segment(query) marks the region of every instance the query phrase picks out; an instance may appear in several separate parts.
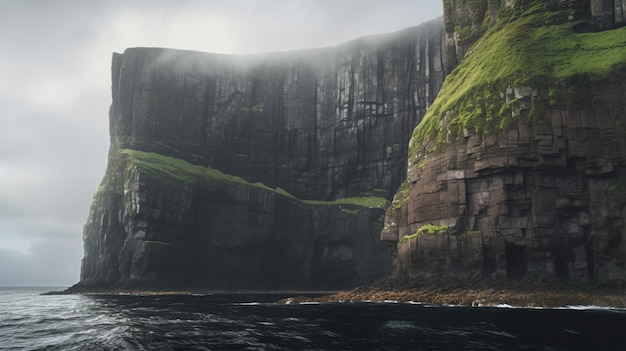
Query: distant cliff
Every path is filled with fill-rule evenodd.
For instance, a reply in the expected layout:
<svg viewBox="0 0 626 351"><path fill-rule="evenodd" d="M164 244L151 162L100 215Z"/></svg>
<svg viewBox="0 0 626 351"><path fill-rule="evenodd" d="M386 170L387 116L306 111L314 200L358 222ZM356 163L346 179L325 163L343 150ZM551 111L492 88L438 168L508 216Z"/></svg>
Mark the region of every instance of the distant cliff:
<svg viewBox="0 0 626 351"><path fill-rule="evenodd" d="M407 178L398 191L387 213L381 237L394 249L394 275L415 279L446 275L473 279L479 277L502 277L543 281L559 278L571 281L610 284L626 284L626 26L626 1L552 1L446 0L444 4L448 75L438 97L414 132L410 143Z"/></svg>
<svg viewBox="0 0 626 351"><path fill-rule="evenodd" d="M110 125L111 143L106 173L95 196L84 231L84 255L78 288L171 287L288 289L293 288L339 288L366 282L391 273L391 257L379 237L388 201L406 176L407 145L414 127L420 122L438 92L444 77L444 30L440 19L395 33L362 38L336 47L249 56L234 56L151 48L134 48L113 56Z"/></svg>

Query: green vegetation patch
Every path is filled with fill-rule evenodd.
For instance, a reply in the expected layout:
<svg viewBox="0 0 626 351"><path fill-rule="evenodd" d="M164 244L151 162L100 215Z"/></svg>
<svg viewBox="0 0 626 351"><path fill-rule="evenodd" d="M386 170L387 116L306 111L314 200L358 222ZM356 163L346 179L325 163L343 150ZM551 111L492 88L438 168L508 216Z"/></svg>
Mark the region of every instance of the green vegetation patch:
<svg viewBox="0 0 626 351"><path fill-rule="evenodd" d="M395 194L390 206L387 211L397 210L403 207L408 203L410 191L410 185L407 179L400 186Z"/></svg>
<svg viewBox="0 0 626 351"><path fill-rule="evenodd" d="M181 182L188 183L196 183L207 174L206 168L198 165L193 165L183 160L176 158L162 155L157 153L140 151L129 149L123 149L118 152L127 157L130 162L129 165L135 165L141 168L141 170L158 179L174 179Z"/></svg>
<svg viewBox="0 0 626 351"><path fill-rule="evenodd" d="M299 199L284 189L277 187L275 190L268 187L266 188L283 196L288 197L306 205L350 205L371 208L379 208L383 209L389 207L389 201L382 197L372 196L352 197L339 199L331 201Z"/></svg>
<svg viewBox="0 0 626 351"><path fill-rule="evenodd" d="M168 246L174 246L173 244L161 241L144 241L144 243L149 244L159 245Z"/></svg>
<svg viewBox="0 0 626 351"><path fill-rule="evenodd" d="M353 215L357 215L359 213L358 209L348 209L342 208L342 212L343 212Z"/></svg>
<svg viewBox="0 0 626 351"><path fill-rule="evenodd" d="M211 181L215 181L225 183L237 183L273 192L281 196L287 197L306 205L331 205L335 206L344 205L350 205L371 208L385 208L390 204L387 200L381 197L372 196L344 198L331 201L309 200L305 200L297 198L282 188L273 189L264 184L259 182L251 183L240 177L226 174L216 169L191 164L184 160L155 153L128 149L123 149L118 152L129 160L129 167L137 166L144 172L150 176L162 181L174 180L189 184L201 184Z"/></svg>
<svg viewBox="0 0 626 351"><path fill-rule="evenodd" d="M354 197L338 199L333 201L306 200L299 200L305 204L316 205L352 205L370 208L384 208L388 207L389 203L386 199L380 197L372 196L365 197Z"/></svg>
<svg viewBox="0 0 626 351"><path fill-rule="evenodd" d="M567 12L546 10L546 1L535 0L520 10L503 9L499 15L499 19L470 49L462 62L446 79L435 101L413 133L409 151L412 155L428 140L435 140L435 149L451 140L459 139L468 128L478 134L489 132L497 132L512 126L511 105L507 105L502 95L508 87L531 86L562 86L564 82L575 77L582 77L591 82L599 82L607 79L618 69L626 67L626 27L599 32L578 33L574 30L580 21L549 25L545 23L558 23L557 19L567 17ZM559 95L551 91L551 100Z"/></svg>
<svg viewBox="0 0 626 351"><path fill-rule="evenodd" d="M262 111L264 104L263 102L260 102L253 106L245 106L240 108L241 111L244 112L262 112Z"/></svg>
<svg viewBox="0 0 626 351"><path fill-rule="evenodd" d="M415 234L408 235L403 237L398 243L404 244L410 240L422 235L440 235L444 234L448 231L449 227L447 226L438 226L430 224L426 224L418 229Z"/></svg>

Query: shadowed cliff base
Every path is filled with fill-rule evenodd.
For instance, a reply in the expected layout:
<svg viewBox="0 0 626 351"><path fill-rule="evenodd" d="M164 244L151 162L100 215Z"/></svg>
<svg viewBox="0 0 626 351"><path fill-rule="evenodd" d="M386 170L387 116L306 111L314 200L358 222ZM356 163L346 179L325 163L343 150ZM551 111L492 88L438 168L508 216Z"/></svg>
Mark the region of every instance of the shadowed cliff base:
<svg viewBox="0 0 626 351"><path fill-rule="evenodd" d="M573 306L587 306L621 308L626 308L626 286L602 286L591 284L576 284L562 280L548 280L541 282L526 280L514 281L510 280L470 279L465 280L450 276L450 277L416 279L398 278L386 278L369 285L320 297L297 296L279 301L286 304L313 302L327 303L376 302L409 302L438 305L485 306L510 306L514 307L549 308Z"/></svg>

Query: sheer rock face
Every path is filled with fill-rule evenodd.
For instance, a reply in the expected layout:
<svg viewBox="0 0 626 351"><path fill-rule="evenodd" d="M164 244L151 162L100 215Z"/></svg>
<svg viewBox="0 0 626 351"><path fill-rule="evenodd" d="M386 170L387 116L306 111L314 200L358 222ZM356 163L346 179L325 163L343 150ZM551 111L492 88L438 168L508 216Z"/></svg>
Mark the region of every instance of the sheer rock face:
<svg viewBox="0 0 626 351"><path fill-rule="evenodd" d="M278 186L303 199L333 199L358 195L377 189L384 190L383 195L391 196L405 176L407 151L405 146L413 129L434 98L443 79L442 67L441 22L437 21L389 35L364 38L333 48L250 56L228 56L158 49L129 49L122 55L113 56L113 101L111 119L111 143L118 147L158 152L214 168L274 187Z"/></svg>
<svg viewBox="0 0 626 351"><path fill-rule="evenodd" d="M626 24L626 1L622 0L590 0L591 17L595 28L599 30L611 29Z"/></svg>
<svg viewBox="0 0 626 351"><path fill-rule="evenodd" d="M516 278L528 277L540 279L553 276L580 281L599 280L608 282L625 280L626 239L624 190L620 183L626 172L626 155L624 107L626 82L621 78L605 84L588 86L575 105L568 108L545 106L544 114L550 118L547 125L520 124L503 135L480 137L473 135L447 146L435 156L429 156L425 162L412 162L407 180L411 185L406 206L388 212L382 239L397 243L396 274L420 275L447 274L467 276L483 274ZM409 236L426 224L449 227L447 231L437 235ZM521 97L530 101L530 96Z"/></svg>
<svg viewBox="0 0 626 351"><path fill-rule="evenodd" d="M500 277L537 280L560 278L581 282L593 281L611 284L623 284L626 280L626 193L624 183L626 172L626 70L616 67L609 77L589 79L582 75L560 80L557 88L545 78L527 86L516 86L512 80L508 88L499 91L502 106L513 106L511 113L516 122L495 132L476 133L466 129L460 138L450 138L442 145L429 140L415 148L409 158L408 177L387 213L381 237L394 251L394 274L417 278L425 276ZM444 1L449 69L457 66L471 46L452 40L465 25L476 29L472 44L487 29L494 2L496 9L519 5L520 1L480 1L482 12L461 16L477 9L471 5L474 1ZM550 10L570 9L577 19L588 19L596 30L617 27L624 21L619 16L620 1L553 1ZM424 225L438 226L438 234L417 234ZM556 89L566 93L557 99L553 94ZM563 21L573 21L574 17L564 16ZM448 116L459 111L447 111ZM477 20L468 24L468 18Z"/></svg>
<svg viewBox="0 0 626 351"><path fill-rule="evenodd" d="M337 288L355 285L390 273L392 260L378 236L385 211L367 205L313 202L299 199L330 201L351 197L376 196L389 199L406 175L407 143L413 130L436 95L443 80L443 27L438 20L396 33L361 39L333 48L248 56L231 56L161 49L135 48L113 56L113 100L110 111L111 146L106 174L93 202L84 233L85 254L78 288L127 286L284 289L295 288ZM184 162L184 170L163 170L157 161L146 165L125 151L130 150L157 154L168 162ZM195 171L208 167L225 173L221 177L198 176Z"/></svg>

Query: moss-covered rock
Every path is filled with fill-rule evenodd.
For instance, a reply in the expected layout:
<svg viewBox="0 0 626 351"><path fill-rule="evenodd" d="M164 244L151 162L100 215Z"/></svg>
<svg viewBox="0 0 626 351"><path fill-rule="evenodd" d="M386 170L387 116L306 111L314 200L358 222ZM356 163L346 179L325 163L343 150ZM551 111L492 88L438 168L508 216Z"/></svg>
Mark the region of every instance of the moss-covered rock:
<svg viewBox="0 0 626 351"><path fill-rule="evenodd" d="M551 104L572 105L573 90L582 85L605 81L626 67L626 27L600 32L576 32L587 20L582 18L564 22L571 9L549 10L549 4L544 1L528 1L516 11L505 11L506 7L501 8L498 20L476 41L457 68L446 78L442 90L418 127L414 130L409 149L412 156L421 151L428 140L435 140L436 149L449 142L453 142L468 133L480 135L487 133L503 133L518 122L520 118L511 114L515 106L515 100L508 100L503 97L511 87L529 87L548 91Z"/></svg>

